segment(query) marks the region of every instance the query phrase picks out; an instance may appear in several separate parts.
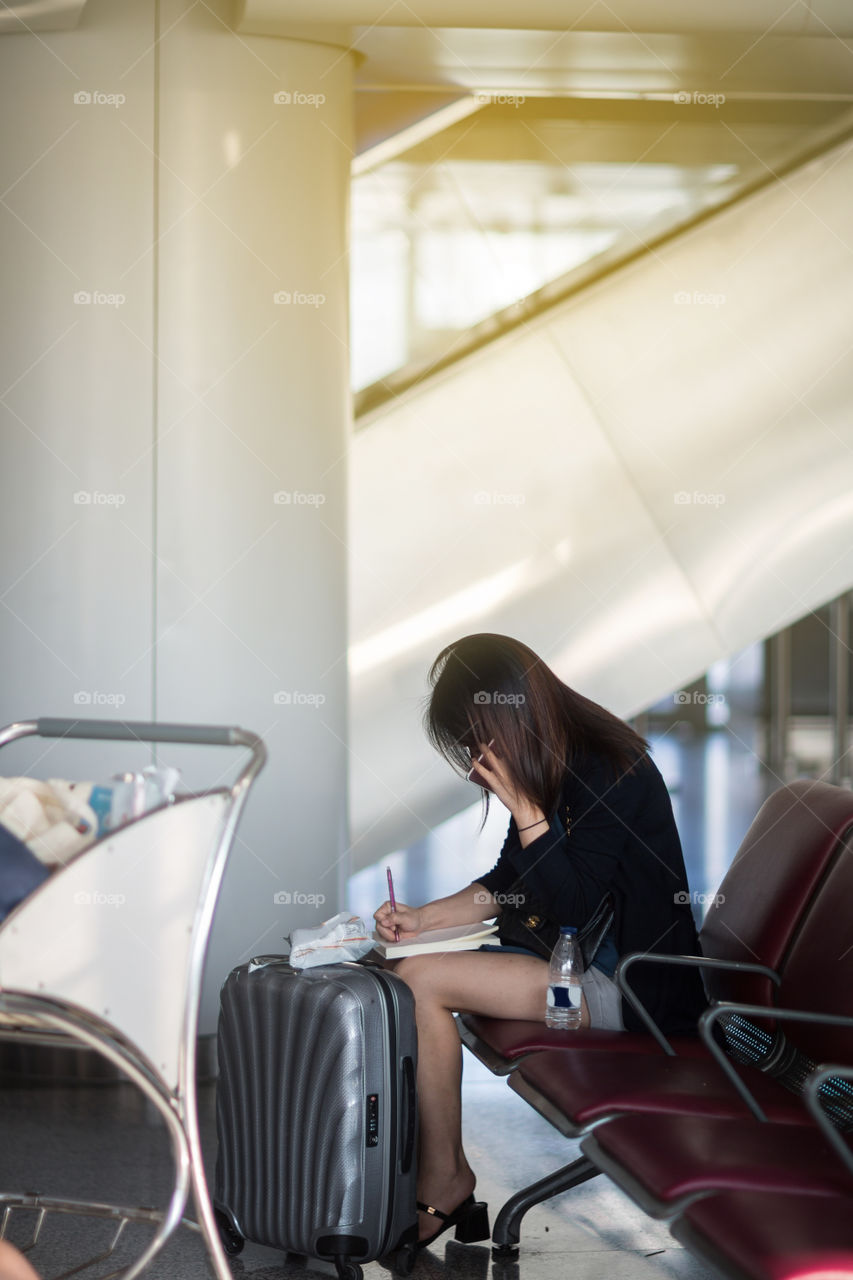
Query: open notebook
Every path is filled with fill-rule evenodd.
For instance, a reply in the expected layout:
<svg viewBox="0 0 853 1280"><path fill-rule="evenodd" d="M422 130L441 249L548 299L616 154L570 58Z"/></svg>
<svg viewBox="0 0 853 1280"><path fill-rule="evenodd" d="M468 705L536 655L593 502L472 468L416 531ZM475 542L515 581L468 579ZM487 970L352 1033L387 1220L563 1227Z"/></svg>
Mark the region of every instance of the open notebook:
<svg viewBox="0 0 853 1280"><path fill-rule="evenodd" d="M386 958L400 958L406 956L453 951L475 950L497 932L497 924L490 925L477 922L448 928L425 931L411 938L398 942L386 942L375 936L375 950Z"/></svg>

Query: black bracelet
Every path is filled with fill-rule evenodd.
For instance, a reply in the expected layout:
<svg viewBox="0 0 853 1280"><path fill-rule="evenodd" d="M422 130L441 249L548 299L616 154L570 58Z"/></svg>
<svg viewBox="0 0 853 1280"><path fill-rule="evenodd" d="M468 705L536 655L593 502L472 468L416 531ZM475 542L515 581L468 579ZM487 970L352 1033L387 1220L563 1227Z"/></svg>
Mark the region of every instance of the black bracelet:
<svg viewBox="0 0 853 1280"><path fill-rule="evenodd" d="M529 830L536 826L548 821L548 819L544 818L538 821L523 828L517 828L519 833Z"/></svg>

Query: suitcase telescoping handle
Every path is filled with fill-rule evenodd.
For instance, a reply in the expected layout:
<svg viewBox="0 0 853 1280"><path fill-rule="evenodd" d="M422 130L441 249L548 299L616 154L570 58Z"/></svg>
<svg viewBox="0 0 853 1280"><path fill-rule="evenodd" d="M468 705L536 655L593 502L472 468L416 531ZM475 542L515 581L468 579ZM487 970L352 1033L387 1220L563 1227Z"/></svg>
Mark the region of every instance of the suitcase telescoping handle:
<svg viewBox="0 0 853 1280"><path fill-rule="evenodd" d="M407 1174L411 1168L415 1146L417 1110L417 1099L415 1070L413 1058L408 1055L403 1061L403 1094L405 1109L405 1114L402 1127L404 1138L403 1150L401 1158L401 1174Z"/></svg>
<svg viewBox="0 0 853 1280"><path fill-rule="evenodd" d="M243 791L260 771L266 759L266 749L262 740L255 734L235 726L209 725L92 719L76 719L43 717L32 721L18 722L0 730L0 747L16 739L33 735L48 738L151 742L194 745L233 746L246 747L253 756L232 788L232 792Z"/></svg>

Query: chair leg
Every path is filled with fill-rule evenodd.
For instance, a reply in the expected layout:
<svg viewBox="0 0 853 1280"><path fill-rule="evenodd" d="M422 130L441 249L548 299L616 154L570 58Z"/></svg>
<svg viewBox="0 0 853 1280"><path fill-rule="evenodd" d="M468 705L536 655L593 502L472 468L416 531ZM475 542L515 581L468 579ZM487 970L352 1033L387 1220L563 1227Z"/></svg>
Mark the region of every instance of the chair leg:
<svg viewBox="0 0 853 1280"><path fill-rule="evenodd" d="M495 1221L492 1237L492 1257L497 1258L517 1257L521 1220L529 1209L598 1175L599 1171L587 1157L581 1157L568 1165L562 1167L539 1181L514 1194L502 1207Z"/></svg>

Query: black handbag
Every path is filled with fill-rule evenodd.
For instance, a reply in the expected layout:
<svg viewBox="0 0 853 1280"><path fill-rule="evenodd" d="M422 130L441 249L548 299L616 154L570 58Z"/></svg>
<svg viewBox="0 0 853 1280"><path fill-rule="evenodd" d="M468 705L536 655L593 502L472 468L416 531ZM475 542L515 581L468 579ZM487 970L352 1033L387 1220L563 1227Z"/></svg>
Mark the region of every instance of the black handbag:
<svg viewBox="0 0 853 1280"><path fill-rule="evenodd" d="M522 878L518 878L503 897L504 901L498 919L498 938L502 944L526 947L548 961L559 937L560 923L549 917L548 908L530 895ZM588 969L613 922L614 910L612 895L608 891L602 898L589 918L577 932L584 970ZM566 833L570 835L571 825L568 805L566 811Z"/></svg>

